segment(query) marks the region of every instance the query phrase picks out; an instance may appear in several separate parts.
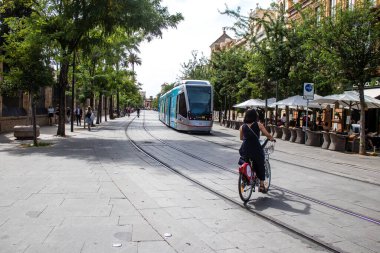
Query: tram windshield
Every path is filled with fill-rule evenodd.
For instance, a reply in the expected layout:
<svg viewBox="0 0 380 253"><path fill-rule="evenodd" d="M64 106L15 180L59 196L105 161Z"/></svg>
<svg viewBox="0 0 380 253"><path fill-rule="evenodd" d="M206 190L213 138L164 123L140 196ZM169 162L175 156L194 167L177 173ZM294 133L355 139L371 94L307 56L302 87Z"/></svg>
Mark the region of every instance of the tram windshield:
<svg viewBox="0 0 380 253"><path fill-rule="evenodd" d="M194 118L195 119L208 119L211 114L211 87L207 86L186 86L187 90L189 106L189 111ZM204 117L201 116L206 116Z"/></svg>

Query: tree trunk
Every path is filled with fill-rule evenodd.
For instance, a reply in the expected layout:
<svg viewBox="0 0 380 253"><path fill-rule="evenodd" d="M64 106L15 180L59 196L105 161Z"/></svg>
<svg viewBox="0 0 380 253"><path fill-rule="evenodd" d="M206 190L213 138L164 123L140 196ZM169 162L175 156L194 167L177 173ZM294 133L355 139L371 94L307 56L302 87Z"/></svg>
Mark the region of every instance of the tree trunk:
<svg viewBox="0 0 380 253"><path fill-rule="evenodd" d="M31 98L32 112L32 117L33 133L33 144L34 146L38 146L37 137L37 132L36 115L36 108L35 104L34 95L32 91L30 93Z"/></svg>
<svg viewBox="0 0 380 253"><path fill-rule="evenodd" d="M100 119L102 115L101 110L102 112L101 108L102 110L102 96L103 96L102 92L100 92L99 97L98 106L98 110L97 115L96 124L100 124Z"/></svg>
<svg viewBox="0 0 380 253"><path fill-rule="evenodd" d="M364 87L363 85L359 85L359 89L360 107L360 139L359 154L364 155L366 154L366 143L365 136L366 138L365 127L365 109L364 92Z"/></svg>
<svg viewBox="0 0 380 253"><path fill-rule="evenodd" d="M224 112L223 119L227 120L227 107L226 100L226 96L225 94L224 101Z"/></svg>
<svg viewBox="0 0 380 253"><path fill-rule="evenodd" d="M65 135L65 121L66 123L65 116L65 92L68 85L68 78L69 62L65 56L61 65L61 68L59 76L59 83L58 87L59 99L59 111L58 124L57 135L60 136L64 137Z"/></svg>
<svg viewBox="0 0 380 253"><path fill-rule="evenodd" d="M117 98L116 104L117 102L117 116L119 119L120 115L120 100L119 89L117 89L117 97L116 100Z"/></svg>
<svg viewBox="0 0 380 253"><path fill-rule="evenodd" d="M110 98L110 102L109 111L110 119L114 119L113 110L114 112L113 103L113 95L111 95Z"/></svg>
<svg viewBox="0 0 380 253"><path fill-rule="evenodd" d="M228 120L231 120L231 104L230 106L231 102L231 96L229 96L228 99L228 106L227 104L228 112Z"/></svg>
<svg viewBox="0 0 380 253"><path fill-rule="evenodd" d="M107 96L104 97L104 101L105 111L104 109L105 117L105 122L107 122L107 111L108 107L107 109L108 105L108 100Z"/></svg>

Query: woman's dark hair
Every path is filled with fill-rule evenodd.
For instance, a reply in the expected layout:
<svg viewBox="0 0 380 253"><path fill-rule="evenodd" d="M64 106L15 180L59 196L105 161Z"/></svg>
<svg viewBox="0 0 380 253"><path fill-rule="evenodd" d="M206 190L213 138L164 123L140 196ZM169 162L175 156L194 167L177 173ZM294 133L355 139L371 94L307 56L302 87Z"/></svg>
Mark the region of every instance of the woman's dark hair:
<svg viewBox="0 0 380 253"><path fill-rule="evenodd" d="M245 116L243 121L244 123L248 123L249 124L257 121L258 116L256 110L252 109L250 109L246 111Z"/></svg>

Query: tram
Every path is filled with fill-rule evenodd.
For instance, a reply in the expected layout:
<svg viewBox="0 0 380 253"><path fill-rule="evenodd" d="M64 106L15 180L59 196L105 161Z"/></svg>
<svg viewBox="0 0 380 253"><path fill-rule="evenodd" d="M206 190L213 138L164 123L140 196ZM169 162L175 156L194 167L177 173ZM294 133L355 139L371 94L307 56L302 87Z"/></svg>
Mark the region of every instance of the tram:
<svg viewBox="0 0 380 253"><path fill-rule="evenodd" d="M209 133L211 130L213 122L213 90L211 85L208 81L200 80L181 80L174 85L173 89L162 95L159 100L159 120L161 121L170 127L180 131Z"/></svg>

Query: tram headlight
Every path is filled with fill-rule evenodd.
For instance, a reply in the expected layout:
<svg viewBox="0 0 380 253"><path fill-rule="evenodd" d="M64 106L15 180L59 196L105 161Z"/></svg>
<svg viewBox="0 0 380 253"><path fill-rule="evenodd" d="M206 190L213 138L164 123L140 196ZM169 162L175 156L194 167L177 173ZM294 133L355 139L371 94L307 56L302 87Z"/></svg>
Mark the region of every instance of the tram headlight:
<svg viewBox="0 0 380 253"><path fill-rule="evenodd" d="M190 112L192 111L188 111L188 119L190 120L194 120L194 115Z"/></svg>

